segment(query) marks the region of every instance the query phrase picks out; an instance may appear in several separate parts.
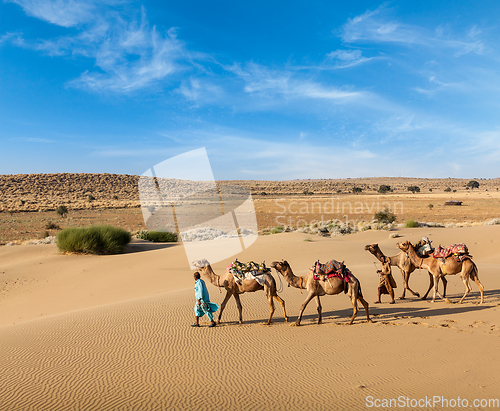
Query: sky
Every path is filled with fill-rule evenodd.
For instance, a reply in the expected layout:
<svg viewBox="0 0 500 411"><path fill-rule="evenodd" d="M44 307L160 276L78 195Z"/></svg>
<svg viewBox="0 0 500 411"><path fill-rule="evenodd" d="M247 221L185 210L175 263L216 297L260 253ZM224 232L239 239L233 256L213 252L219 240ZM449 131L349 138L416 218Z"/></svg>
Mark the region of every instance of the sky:
<svg viewBox="0 0 500 411"><path fill-rule="evenodd" d="M500 176L500 2L496 1L309 1L241 1L0 0L0 174L79 172L141 175L149 168L169 158L205 146L216 179L248 179L271 180L364 177L430 177L492 178Z"/></svg>

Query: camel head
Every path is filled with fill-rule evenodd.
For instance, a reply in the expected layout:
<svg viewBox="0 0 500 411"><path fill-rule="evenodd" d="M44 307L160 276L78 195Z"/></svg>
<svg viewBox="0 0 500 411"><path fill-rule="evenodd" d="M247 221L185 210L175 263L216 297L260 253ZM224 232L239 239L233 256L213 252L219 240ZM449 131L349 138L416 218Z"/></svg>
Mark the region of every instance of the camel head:
<svg viewBox="0 0 500 411"><path fill-rule="evenodd" d="M371 253L375 253L376 249L377 247L378 249L378 244L370 244L365 246L365 250L371 252Z"/></svg>
<svg viewBox="0 0 500 411"><path fill-rule="evenodd" d="M274 261L271 265L271 267L282 273L282 272L286 271L289 266L288 262L285 260L280 261L282 262L276 261Z"/></svg>
<svg viewBox="0 0 500 411"><path fill-rule="evenodd" d="M405 252L407 252L412 245L411 244L409 241L407 241L400 243L398 242L396 245L398 248Z"/></svg>
<svg viewBox="0 0 500 411"><path fill-rule="evenodd" d="M210 265L210 264L207 259L203 259L201 260L196 260L192 262L192 266L196 267L197 268L202 268L207 266Z"/></svg>

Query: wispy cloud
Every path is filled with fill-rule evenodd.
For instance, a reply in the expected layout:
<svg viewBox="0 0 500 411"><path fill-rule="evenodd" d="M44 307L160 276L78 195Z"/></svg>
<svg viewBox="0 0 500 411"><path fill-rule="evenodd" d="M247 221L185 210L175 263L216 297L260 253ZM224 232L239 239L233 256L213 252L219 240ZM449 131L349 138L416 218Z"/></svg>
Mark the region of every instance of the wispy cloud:
<svg viewBox="0 0 500 411"><path fill-rule="evenodd" d="M96 2L89 0L85 1L65 0L50 0L46 1L32 0L5 0L8 2L19 4L25 11L30 16L64 27L71 27L86 22L90 21L94 18L94 14L96 7Z"/></svg>
<svg viewBox="0 0 500 411"><path fill-rule="evenodd" d="M71 34L53 39L24 40L20 35L10 35L10 42L23 47L29 47L52 56L64 56L68 57L83 56L94 60L96 69L83 72L80 77L69 82L68 86L79 87L96 92L107 91L125 93L149 87L161 80L169 80L176 74L193 67L193 60L205 58L201 53L189 53L182 41L178 40L174 27L166 31L159 30L148 22L145 9L118 12L113 7L118 1L99 2L50 0L42 2L30 0L11 0L22 7L27 14L63 27L74 27L78 34Z"/></svg>
<svg viewBox="0 0 500 411"><path fill-rule="evenodd" d="M341 38L346 43L368 42L379 43L388 43L399 44L405 46L416 45L424 46L428 48L449 49L453 50L456 57L473 52L480 54L484 51L484 43L476 38L481 32L477 27L473 27L464 35L458 37L446 32L442 26L436 27L434 31L415 25L407 24L394 20L390 20L387 13L388 9L384 4L373 11L368 11L347 21L341 29Z"/></svg>
<svg viewBox="0 0 500 411"><path fill-rule="evenodd" d="M340 101L357 100L369 95L363 91L343 89L337 87L325 85L309 79L304 76L291 71L283 70L273 70L255 63L249 63L243 68L239 65L235 65L226 68L241 78L245 82L244 91L250 94L255 94L271 96L279 95L289 98L299 98L322 99L334 101Z"/></svg>

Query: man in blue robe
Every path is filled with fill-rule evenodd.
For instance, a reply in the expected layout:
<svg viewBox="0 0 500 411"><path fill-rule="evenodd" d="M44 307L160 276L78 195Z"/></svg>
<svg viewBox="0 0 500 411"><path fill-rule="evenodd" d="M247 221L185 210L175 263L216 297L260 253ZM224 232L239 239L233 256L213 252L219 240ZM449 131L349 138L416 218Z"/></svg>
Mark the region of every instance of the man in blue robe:
<svg viewBox="0 0 500 411"><path fill-rule="evenodd" d="M199 327L199 318L204 316L206 314L209 319L210 319L211 323L209 327L214 327L217 325L213 319L213 313L217 311L220 307L216 304L211 302L210 303L209 294L205 283L200 277L199 271L194 273L195 287L195 297L197 301L194 308L195 314L195 323L191 325L194 327Z"/></svg>

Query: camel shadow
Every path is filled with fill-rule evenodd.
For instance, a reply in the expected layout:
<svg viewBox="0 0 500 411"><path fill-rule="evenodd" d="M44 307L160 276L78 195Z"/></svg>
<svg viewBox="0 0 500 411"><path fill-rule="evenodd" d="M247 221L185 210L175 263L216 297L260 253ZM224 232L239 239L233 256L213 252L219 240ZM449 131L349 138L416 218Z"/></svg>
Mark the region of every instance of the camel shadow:
<svg viewBox="0 0 500 411"><path fill-rule="evenodd" d="M143 252L158 250L173 247L180 243L156 243L143 240L135 239L125 247L124 254L128 254L132 253Z"/></svg>
<svg viewBox="0 0 500 411"><path fill-rule="evenodd" d="M373 315L377 321L378 320L390 317L404 317L407 319L413 318L446 316L453 314L459 314L469 312L476 312L491 308L491 306L475 304L473 305L452 303L450 304L437 302L431 307L414 307L406 305L394 306L385 308L379 306L373 311Z"/></svg>

